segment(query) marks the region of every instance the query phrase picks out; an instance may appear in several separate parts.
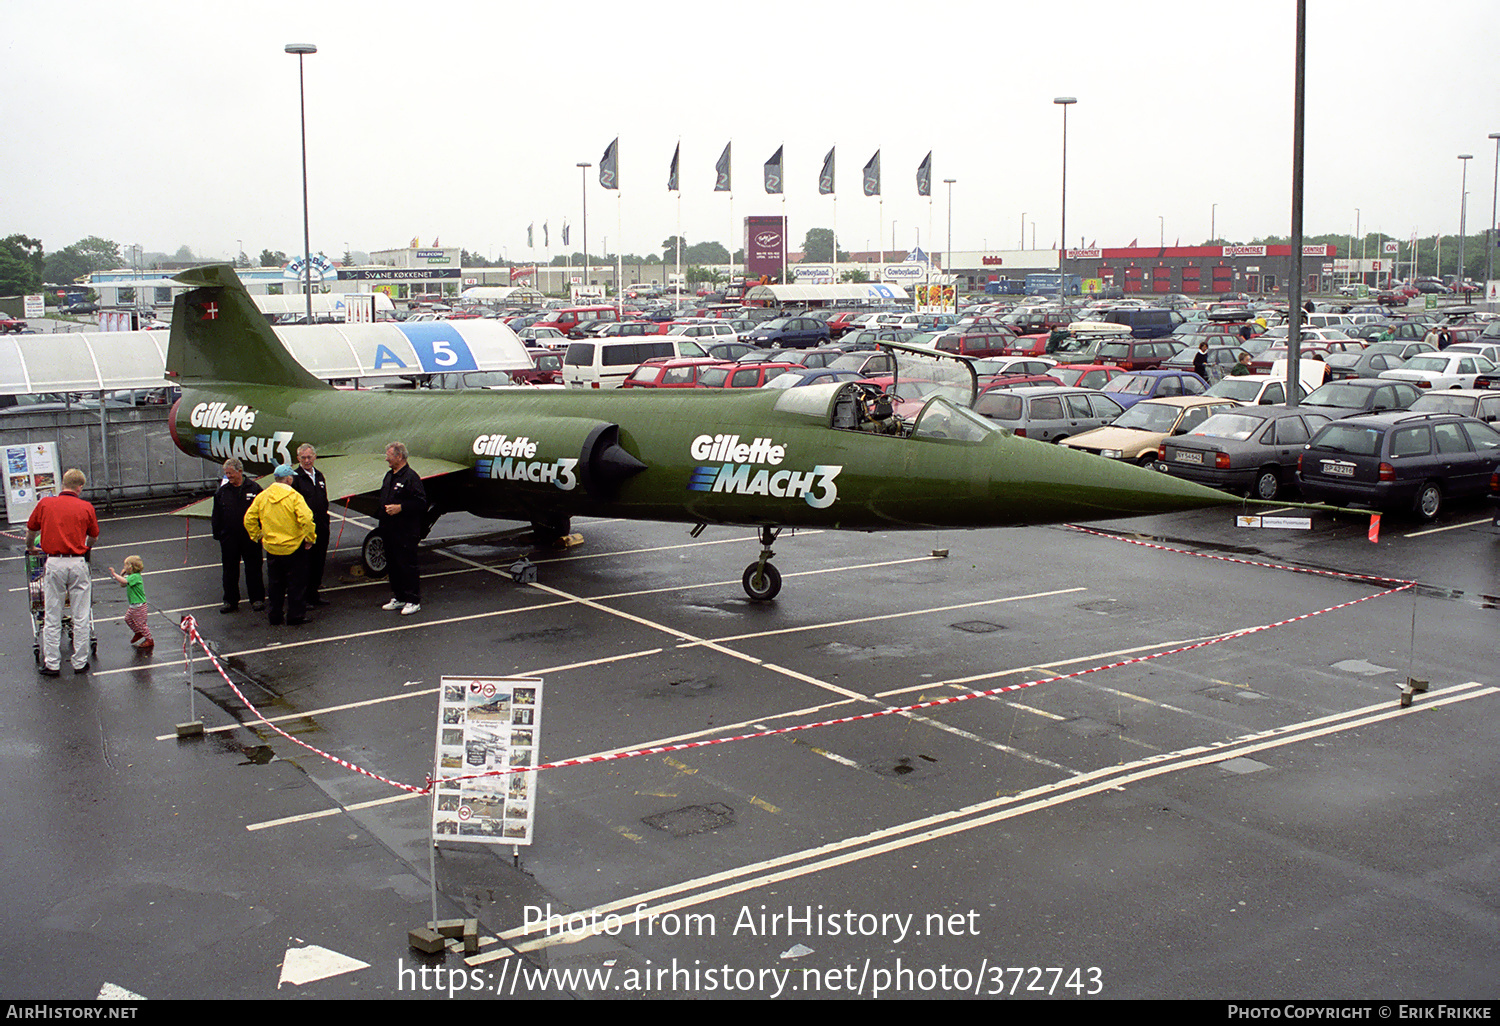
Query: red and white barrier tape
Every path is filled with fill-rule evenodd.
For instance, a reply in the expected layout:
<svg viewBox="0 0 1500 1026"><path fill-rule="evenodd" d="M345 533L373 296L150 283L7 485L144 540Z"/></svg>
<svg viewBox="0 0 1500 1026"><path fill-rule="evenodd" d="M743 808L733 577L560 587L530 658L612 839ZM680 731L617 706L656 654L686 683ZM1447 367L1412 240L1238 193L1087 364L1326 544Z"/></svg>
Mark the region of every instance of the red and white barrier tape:
<svg viewBox="0 0 1500 1026"><path fill-rule="evenodd" d="M994 696L1162 658L1292 624L1416 587L1417 582L1362 574L1355 574L1256 561L1176 548L1070 525L1073 530L1164 551L1271 569L1396 585L1386 590L1274 622L1241 629L1174 648L1059 675L843 717L719 738L700 740L562 760L531 766L508 767L483 773L443 778L449 782L585 765L688 750L900 715L957 703ZM431 777L420 787L391 780L321 750L266 722L279 735L307 750L352 771L414 794L428 794L435 784ZM196 641L226 684L255 716L265 721L265 717L232 682L197 630L196 621L189 615L182 620L185 658L192 642Z"/></svg>
<svg viewBox="0 0 1500 1026"><path fill-rule="evenodd" d="M240 690L229 677L216 656L209 648L198 632L195 618L190 615L183 617L180 626L184 633L184 658L188 657L191 643L195 641L202 648L210 663L233 693L253 714L279 735L307 750L348 770L406 791L417 794L427 793L431 786L420 788L384 777L315 747L289 734L268 720L264 715Z"/></svg>

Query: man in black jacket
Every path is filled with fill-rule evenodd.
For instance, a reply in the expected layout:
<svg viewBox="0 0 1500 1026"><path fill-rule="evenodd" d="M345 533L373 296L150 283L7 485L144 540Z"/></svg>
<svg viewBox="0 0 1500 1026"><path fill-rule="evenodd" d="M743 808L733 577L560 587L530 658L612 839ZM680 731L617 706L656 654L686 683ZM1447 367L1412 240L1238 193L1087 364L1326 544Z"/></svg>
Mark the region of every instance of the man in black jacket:
<svg viewBox="0 0 1500 1026"><path fill-rule="evenodd" d="M297 450L298 468L291 483L297 492L302 495L312 512L317 533L317 540L307 554L306 606L311 607L324 606L328 603L319 596L329 541L330 518L326 479L321 471L315 469L316 449L310 444L303 444Z"/></svg>
<svg viewBox="0 0 1500 1026"><path fill-rule="evenodd" d="M420 611L420 579L417 564L417 551L426 517L427 501L421 478L408 464L406 446L400 442L393 442L386 448L386 460L390 468L382 484L380 499L380 529L384 538L393 598L381 608L409 615Z"/></svg>
<svg viewBox="0 0 1500 1026"><path fill-rule="evenodd" d="M260 489L254 481L244 475L241 460L231 457L223 463L224 480L215 494L211 519L212 535L220 543L223 587L223 603L220 613L231 613L237 611L240 599L239 580L241 561L245 565L246 589L253 610L264 610L265 589L262 574L262 550L259 544L251 540L244 526L244 516Z"/></svg>

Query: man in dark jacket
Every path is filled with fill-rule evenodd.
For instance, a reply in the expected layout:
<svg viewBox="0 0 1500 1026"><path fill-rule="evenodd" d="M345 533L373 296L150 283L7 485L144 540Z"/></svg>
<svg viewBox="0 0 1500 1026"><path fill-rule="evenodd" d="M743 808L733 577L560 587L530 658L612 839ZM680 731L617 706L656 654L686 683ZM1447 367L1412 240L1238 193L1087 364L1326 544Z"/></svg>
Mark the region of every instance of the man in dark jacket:
<svg viewBox="0 0 1500 1026"><path fill-rule="evenodd" d="M262 550L259 544L251 540L244 526L244 516L260 489L254 481L244 475L241 460L231 457L223 463L224 480L215 494L211 519L212 535L220 543L223 580L223 603L220 613L231 613L237 611L240 599L239 578L241 561L245 565L246 589L253 610L264 610L265 589L262 574Z"/></svg>
<svg viewBox="0 0 1500 1026"><path fill-rule="evenodd" d="M297 450L298 468L291 482L296 491L302 495L312 512L317 533L317 540L307 554L306 581L306 606L311 607L323 606L328 603L319 596L329 541L330 518L326 479L315 467L316 451L311 444L303 444Z"/></svg>
<svg viewBox="0 0 1500 1026"><path fill-rule="evenodd" d="M381 608L409 615L420 611L420 579L417 564L417 551L426 519L427 501L421 478L408 464L406 446L400 442L393 442L386 448L386 459L390 469L384 479L380 496L380 528L384 539L393 598Z"/></svg>

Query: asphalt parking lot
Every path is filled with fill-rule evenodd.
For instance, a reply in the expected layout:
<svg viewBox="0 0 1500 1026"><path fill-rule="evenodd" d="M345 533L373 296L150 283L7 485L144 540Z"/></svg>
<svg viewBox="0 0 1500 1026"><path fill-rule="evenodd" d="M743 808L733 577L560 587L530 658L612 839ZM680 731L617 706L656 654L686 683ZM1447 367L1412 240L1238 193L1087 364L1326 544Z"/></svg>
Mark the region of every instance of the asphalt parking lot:
<svg viewBox="0 0 1500 1026"><path fill-rule="evenodd" d="M248 611L219 615L217 548L205 531L147 507L106 515L94 569L100 657L88 678L35 674L16 533L9 549L0 767L6 787L0 993L31 998L497 997L956 996L1154 998L1492 998L1497 899L1496 628L1500 543L1486 508L1449 509L1434 528L1387 517L1373 546L1364 519L1315 517L1313 531L1238 529L1223 511L1069 527L895 534L786 533L775 547L785 583L777 602L755 606L740 592L740 570L759 551L752 532L615 521L578 522L584 545L543 554L477 534L493 525L446 517L423 548L423 612L407 618L380 611L389 588L351 574L363 528L336 524L328 608L303 628L272 628ZM407 947L407 931L430 919L430 802L301 748L298 741L391 780L420 787L431 770L439 677L514 674L544 679L540 759L560 761L746 735L766 736L543 770L537 777L534 844L520 848L445 844L435 856L439 917L477 916L484 937L478 956L420 956ZM271 731L196 657L191 679L206 736L179 742L172 728L189 717L189 681L176 621L190 612L247 700L296 741ZM128 648L123 595L104 570L134 551L144 557L157 649L147 658ZM521 553L537 560L539 580L517 585L504 570ZM1408 674L1431 681L1407 709L1397 699ZM1004 687L986 697L906 708ZM1263 563L1338 571L1300 574Z"/></svg>

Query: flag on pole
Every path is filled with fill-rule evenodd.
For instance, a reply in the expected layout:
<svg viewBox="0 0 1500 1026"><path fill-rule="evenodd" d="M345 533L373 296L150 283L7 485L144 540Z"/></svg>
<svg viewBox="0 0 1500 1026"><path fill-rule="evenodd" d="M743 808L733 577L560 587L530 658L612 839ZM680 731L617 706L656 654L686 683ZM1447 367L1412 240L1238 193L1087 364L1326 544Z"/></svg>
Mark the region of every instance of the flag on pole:
<svg viewBox="0 0 1500 1026"><path fill-rule="evenodd" d="M544 248L550 248L548 224L545 220L543 226Z"/></svg>
<svg viewBox="0 0 1500 1026"><path fill-rule="evenodd" d="M863 169L863 190L865 196L881 196L880 171L880 152L878 149Z"/></svg>
<svg viewBox="0 0 1500 1026"><path fill-rule="evenodd" d="M823 195L833 194L835 190L835 148L831 148L825 158L819 178L819 193Z"/></svg>
<svg viewBox="0 0 1500 1026"><path fill-rule="evenodd" d="M784 146L779 148L764 165L764 189L769 194L782 194L782 177L783 171L782 167Z"/></svg>
<svg viewBox="0 0 1500 1026"><path fill-rule="evenodd" d="M534 248L534 221L527 227L528 248Z"/></svg>
<svg viewBox="0 0 1500 1026"><path fill-rule="evenodd" d="M680 141L674 151L670 167L667 187L668 191L679 191L679 169Z"/></svg>
<svg viewBox="0 0 1500 1026"><path fill-rule="evenodd" d="M932 152L930 151L919 165L916 174L917 188L919 196L931 197Z"/></svg>
<svg viewBox="0 0 1500 1026"><path fill-rule="evenodd" d="M726 143L726 147L716 165L716 183L713 191L731 191L731 173L730 166L731 156L730 143Z"/></svg>
<svg viewBox="0 0 1500 1026"><path fill-rule="evenodd" d="M601 187L607 189L618 190L618 137L609 144L601 158L599 168L599 180Z"/></svg>
<svg viewBox="0 0 1500 1026"><path fill-rule="evenodd" d="M566 220L565 220L561 230L561 241L563 246L569 245L569 225Z"/></svg>

